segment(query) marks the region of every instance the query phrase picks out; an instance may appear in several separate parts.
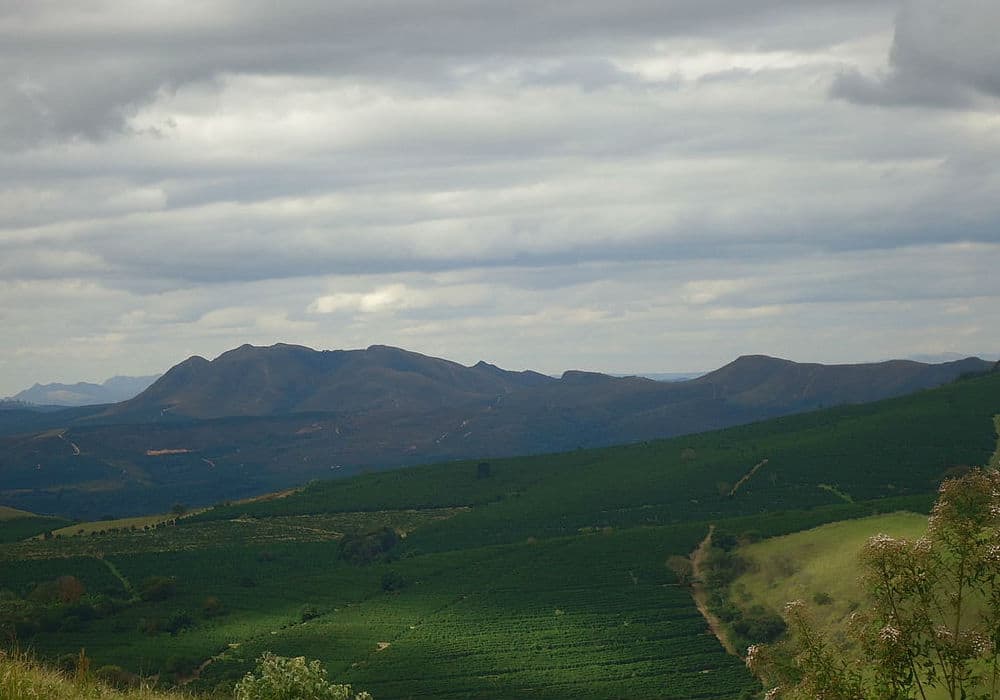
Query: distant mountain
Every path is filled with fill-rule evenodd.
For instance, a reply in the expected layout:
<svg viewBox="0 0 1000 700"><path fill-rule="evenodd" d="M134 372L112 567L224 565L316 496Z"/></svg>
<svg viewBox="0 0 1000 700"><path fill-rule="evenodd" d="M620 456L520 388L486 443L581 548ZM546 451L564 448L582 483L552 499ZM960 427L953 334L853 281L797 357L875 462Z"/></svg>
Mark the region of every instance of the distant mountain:
<svg viewBox="0 0 1000 700"><path fill-rule="evenodd" d="M878 363L843 365L828 365L794 362L766 356L740 356L736 361L693 381L697 383L711 384L726 396L731 404L767 410L774 409L783 412L808 410L828 406L852 403L863 403L941 385L965 375L987 372L993 369L994 363L977 358L968 358L937 364L928 364L910 360L892 360Z"/></svg>
<svg viewBox="0 0 1000 700"><path fill-rule="evenodd" d="M138 396L109 409L108 416L146 417L154 420L166 415L205 419L232 416L263 416L316 411L330 411L354 413L389 410L417 413L476 402L490 401L499 396L556 380L534 372L510 372L483 362L471 367L386 346L372 346L365 350L316 351L302 346L279 344L266 348L244 345L209 361L196 355L174 367Z"/></svg>
<svg viewBox="0 0 1000 700"><path fill-rule="evenodd" d="M917 354L909 356L906 359L914 360L919 362L937 364L963 359L969 356L953 352L943 352L945 353L927 354ZM1000 361L1000 353L978 353L974 356L990 361Z"/></svg>
<svg viewBox="0 0 1000 700"><path fill-rule="evenodd" d="M511 372L483 362L471 367L386 346L346 351L318 351L294 345L244 346L210 360L194 356L171 369L140 395L114 405L68 409L53 413L0 411L0 455L0 502L38 512L55 512L74 516L152 510L180 501L193 505L250 495L322 477L441 460L535 454L640 441L704 431L833 405L871 401L948 383L966 374L991 371L994 364L973 358L937 365L906 361L834 366L804 364L763 356L746 356L694 380L670 382L570 370L557 379L534 372Z"/></svg>
<svg viewBox="0 0 1000 700"><path fill-rule="evenodd" d="M74 384L51 383L43 385L37 383L13 396L12 400L38 405L51 406L65 406L69 407L115 403L132 398L150 386L160 375L138 377L124 376L113 377L100 384L81 382Z"/></svg>

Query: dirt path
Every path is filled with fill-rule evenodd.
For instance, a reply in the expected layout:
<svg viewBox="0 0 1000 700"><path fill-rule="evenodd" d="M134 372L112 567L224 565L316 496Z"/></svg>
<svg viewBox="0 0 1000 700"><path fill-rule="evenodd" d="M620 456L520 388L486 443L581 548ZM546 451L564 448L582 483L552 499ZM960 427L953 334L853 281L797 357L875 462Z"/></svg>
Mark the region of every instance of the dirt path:
<svg viewBox="0 0 1000 700"><path fill-rule="evenodd" d="M764 466L770 461L766 458L757 464L733 486L728 495L731 497L735 496L738 490Z"/></svg>
<svg viewBox="0 0 1000 700"><path fill-rule="evenodd" d="M708 609L708 591L702 580L705 559L710 548L715 526L711 525L706 536L695 550L691 553L692 573L692 596L698 610L706 621L712 633L719 641L727 652L731 655L742 658L725 634L722 622Z"/></svg>

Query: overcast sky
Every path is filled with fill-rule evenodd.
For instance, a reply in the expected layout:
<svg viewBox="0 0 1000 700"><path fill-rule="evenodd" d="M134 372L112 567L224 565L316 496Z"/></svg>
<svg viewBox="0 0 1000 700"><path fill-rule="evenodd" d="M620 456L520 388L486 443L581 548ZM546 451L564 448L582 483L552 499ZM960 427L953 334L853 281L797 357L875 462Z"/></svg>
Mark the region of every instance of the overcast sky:
<svg viewBox="0 0 1000 700"><path fill-rule="evenodd" d="M515 370L685 371L715 368L742 354L765 353L802 361L851 362L927 353L1000 351L1000 4L993 0L532 0L523 3L488 0L203 0L196 2L85 0L0 0L0 397L38 382L87 380L159 372L195 353L210 358L236 345L290 342L325 349L390 344L470 364L483 359Z"/></svg>

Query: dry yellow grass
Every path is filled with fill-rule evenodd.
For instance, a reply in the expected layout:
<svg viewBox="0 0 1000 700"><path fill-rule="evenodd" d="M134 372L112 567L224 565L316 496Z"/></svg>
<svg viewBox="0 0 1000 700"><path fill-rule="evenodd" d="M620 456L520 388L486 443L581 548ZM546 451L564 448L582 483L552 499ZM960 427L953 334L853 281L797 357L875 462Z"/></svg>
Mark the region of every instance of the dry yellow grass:
<svg viewBox="0 0 1000 700"><path fill-rule="evenodd" d="M78 523L55 530L54 533L62 536L89 535L93 532L99 532L103 530L128 530L133 527L140 529L146 526L151 526L177 519L179 515L172 513L153 515ZM189 515L202 511L195 510L185 514Z"/></svg>
<svg viewBox="0 0 1000 700"><path fill-rule="evenodd" d="M71 678L39 664L25 654L0 651L0 697L4 700L190 700L193 696L179 693L156 691L144 687L128 690L116 690L96 681L87 674L79 678Z"/></svg>

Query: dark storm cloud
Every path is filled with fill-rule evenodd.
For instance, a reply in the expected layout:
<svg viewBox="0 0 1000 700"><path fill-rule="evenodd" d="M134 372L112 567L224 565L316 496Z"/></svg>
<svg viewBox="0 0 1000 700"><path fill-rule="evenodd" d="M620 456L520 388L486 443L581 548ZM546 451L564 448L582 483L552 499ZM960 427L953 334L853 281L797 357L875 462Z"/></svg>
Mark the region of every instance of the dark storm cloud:
<svg viewBox="0 0 1000 700"><path fill-rule="evenodd" d="M1000 97L1000 4L992 0L907 0L898 14L888 72L871 75L854 69L839 76L832 86L833 96L864 104L911 105L954 108L968 105L979 96Z"/></svg>

